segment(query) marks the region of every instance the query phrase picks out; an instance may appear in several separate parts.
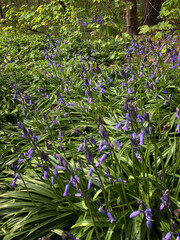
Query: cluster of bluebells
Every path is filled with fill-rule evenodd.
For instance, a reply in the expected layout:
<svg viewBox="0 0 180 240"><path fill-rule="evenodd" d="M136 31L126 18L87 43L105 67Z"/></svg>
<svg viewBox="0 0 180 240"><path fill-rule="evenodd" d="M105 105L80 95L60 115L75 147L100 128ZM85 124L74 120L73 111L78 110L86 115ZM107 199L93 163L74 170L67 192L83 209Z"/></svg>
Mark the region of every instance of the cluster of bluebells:
<svg viewBox="0 0 180 240"><path fill-rule="evenodd" d="M171 218L170 226L172 230L172 231L167 233L162 239L163 240L167 240L171 239L172 236L176 237L176 240L180 240L180 234L179 229L180 229L179 225L176 220L172 219Z"/></svg>
<svg viewBox="0 0 180 240"><path fill-rule="evenodd" d="M89 201L91 192L95 185L97 189L97 181L100 189L102 189L102 184L97 173L99 171L103 172L104 181L111 185L117 184L126 185L127 181L119 177L115 177L107 163L113 158L115 151L120 150L123 144L116 139L112 142L105 124L99 117L97 131L100 139L97 142L93 136L85 137L86 133L82 130L76 128L72 130L76 135L76 140L80 140L80 144L76 149L76 153L85 159L86 168L90 171L82 178L84 171L81 160L77 160L79 167L74 170L66 158L65 149L62 142L63 138L61 131L59 131L59 137L57 142L53 142L57 149L53 148L45 139L45 145L50 154L53 153L55 165L52 166L48 153L41 150L38 146L39 137L35 135L29 128L25 128L22 124L18 125L22 132L22 138L28 140L31 146L23 156L29 160L38 155L40 161L35 168L41 168L43 174L42 179L46 180L50 179L53 186L61 173L64 178L64 188L62 196L67 198L72 195ZM73 86L73 82L68 76L63 79L56 75L44 70L44 77L48 78L52 80L58 77L60 86L56 89L55 96L51 96L51 91L45 87L38 87L38 101L42 99L49 100L53 97L56 103L54 107L52 105L53 114L46 115L45 113L41 113L42 120L46 130L53 126L56 131L61 127L58 118L61 112L64 118L68 117L72 107L78 107L86 115L97 101L105 96L105 89L116 82L108 76L105 77L102 70L99 65L95 65L90 57L80 55L81 71L80 75L81 83L81 89L83 93L83 100L78 102L73 102L71 96ZM143 147L146 134L153 135L153 129L148 112L139 113L140 109L135 105L133 96L135 92L133 88L133 84L136 78L135 73L132 68L128 67L123 70L119 76L122 80L122 90L127 89L127 95L122 109L125 114L125 122L121 121L114 127L118 135L124 123L123 130L129 134L132 147L138 161L142 161L141 145ZM141 60L141 65L139 69L138 78L146 78L144 69L150 67L147 61L149 54L149 48L153 53L154 57L154 61L152 69L148 75L148 80L144 81L144 93L154 92L156 99L159 79L158 72L158 66L159 60L162 54L160 50L156 51L150 39L145 47L143 43L139 44L132 40L131 47L127 49L127 61L132 53L136 52L140 55L146 53ZM51 52L45 52L46 60L55 67L60 74L65 66L56 62L59 41L52 40L49 46ZM129 218L134 218L140 214L144 215L148 229L152 229L152 215L151 208L147 208L146 204L139 199L138 203L140 206L141 210L137 210L130 214ZM21 101L24 113L26 107L32 104L36 105L32 100L31 95L15 91L13 99ZM111 208L101 203L99 209L100 213L107 216L109 222L112 223L116 221L111 212ZM171 203L168 189L162 192L160 211L161 210L170 206ZM173 69L179 64L179 57L173 48L167 52L167 63L171 57ZM172 97L164 89L162 92L165 106ZM65 232L63 239L76 239L73 235ZM19 175L17 172L11 184L14 188ZM102 18L92 19L96 23L102 23ZM178 108L175 115L179 120L180 116L180 111ZM173 233L170 231L164 239L169 239ZM86 189L82 189L81 181L85 182ZM87 119L85 119L84 131L86 130L87 123ZM18 172L18 167L13 165L13 169ZM159 180L162 180L162 174L158 173ZM22 163L23 159L21 155L18 163ZM86 26L85 23L78 21L82 26ZM180 126L178 123L177 128L179 134ZM65 39L62 43L66 44ZM177 233L177 240L179 240Z"/></svg>
<svg viewBox="0 0 180 240"><path fill-rule="evenodd" d="M131 213L129 217L132 218L136 217L137 216L142 213L143 213L146 220L146 225L149 230L151 230L152 226L152 220L153 222L152 217L151 208L148 209L146 204L141 200L138 200L138 204L140 205L141 210L137 210L132 213Z"/></svg>

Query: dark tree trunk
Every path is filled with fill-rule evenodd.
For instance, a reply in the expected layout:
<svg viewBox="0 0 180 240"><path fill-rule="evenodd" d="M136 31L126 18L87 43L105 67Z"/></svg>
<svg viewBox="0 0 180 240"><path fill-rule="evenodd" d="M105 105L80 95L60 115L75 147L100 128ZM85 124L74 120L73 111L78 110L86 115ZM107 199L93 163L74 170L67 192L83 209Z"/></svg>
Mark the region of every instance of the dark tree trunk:
<svg viewBox="0 0 180 240"><path fill-rule="evenodd" d="M0 22L2 18L4 18L3 10L2 9L2 4L0 0ZM1 27L3 27L3 23L1 23Z"/></svg>
<svg viewBox="0 0 180 240"><path fill-rule="evenodd" d="M129 33L131 35L137 35L138 33L138 25L139 27L138 23L137 8L137 4L136 0L130 0L130 1L133 5L131 9L128 9L127 7L126 14L126 21L127 33Z"/></svg>
<svg viewBox="0 0 180 240"><path fill-rule="evenodd" d="M149 26L158 24L159 20L158 17L161 7L161 6L163 2L163 0L142 0L142 10L143 16L142 25L147 25Z"/></svg>

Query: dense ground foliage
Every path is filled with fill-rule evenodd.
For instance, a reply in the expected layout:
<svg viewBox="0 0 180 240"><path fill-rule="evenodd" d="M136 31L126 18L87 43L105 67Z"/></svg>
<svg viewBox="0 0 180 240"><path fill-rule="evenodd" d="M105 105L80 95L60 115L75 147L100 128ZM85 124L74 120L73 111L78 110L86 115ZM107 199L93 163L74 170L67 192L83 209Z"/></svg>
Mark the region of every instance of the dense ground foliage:
<svg viewBox="0 0 180 240"><path fill-rule="evenodd" d="M51 239L101 239L105 240L128 239L179 239L180 235L179 225L180 193L180 107L179 103L180 95L180 81L179 74L180 54L177 49L177 36L172 32L164 35L160 41L154 42L150 39L132 39L124 36L113 39L100 40L84 38L79 34L66 37L58 36L32 36L18 35L14 37L8 35L1 39L1 44L0 52L2 56L0 76L2 84L0 92L1 101L0 160L1 171L0 176L0 237L5 240L10 239L36 239L45 236Z"/></svg>

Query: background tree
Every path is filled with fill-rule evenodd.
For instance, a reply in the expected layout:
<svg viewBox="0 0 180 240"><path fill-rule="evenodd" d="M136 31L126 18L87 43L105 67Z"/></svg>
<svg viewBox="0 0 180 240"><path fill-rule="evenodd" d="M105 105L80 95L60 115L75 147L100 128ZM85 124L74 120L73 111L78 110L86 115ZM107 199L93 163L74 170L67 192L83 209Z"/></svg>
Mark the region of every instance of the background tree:
<svg viewBox="0 0 180 240"><path fill-rule="evenodd" d="M138 19L137 8L137 4L136 0L131 0L132 6L131 8L128 7L126 11L126 21L127 33L129 33L131 35L137 35L138 33L138 26L139 28Z"/></svg>
<svg viewBox="0 0 180 240"><path fill-rule="evenodd" d="M159 20L158 18L160 10L161 10L161 6L163 2L163 0L142 0L142 25L147 25L149 26L158 24Z"/></svg>

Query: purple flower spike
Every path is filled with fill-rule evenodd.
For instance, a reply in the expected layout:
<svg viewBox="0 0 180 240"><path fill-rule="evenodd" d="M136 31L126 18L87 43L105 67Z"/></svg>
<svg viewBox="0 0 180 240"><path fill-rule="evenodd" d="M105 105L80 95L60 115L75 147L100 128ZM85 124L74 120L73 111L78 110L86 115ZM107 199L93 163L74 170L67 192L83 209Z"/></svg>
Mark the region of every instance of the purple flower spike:
<svg viewBox="0 0 180 240"><path fill-rule="evenodd" d="M161 240L169 240L170 239L172 234L169 232L168 232L164 238Z"/></svg>
<svg viewBox="0 0 180 240"><path fill-rule="evenodd" d="M69 192L70 186L69 182L65 187L65 190L63 195L64 197L71 194Z"/></svg>
<svg viewBox="0 0 180 240"><path fill-rule="evenodd" d="M178 235L176 239L176 240L180 240L180 236Z"/></svg>
<svg viewBox="0 0 180 240"><path fill-rule="evenodd" d="M120 122L114 127L119 130L120 130L121 126L122 123Z"/></svg>
<svg viewBox="0 0 180 240"><path fill-rule="evenodd" d="M129 218L133 218L139 215L142 211L140 210L136 210L138 211L134 211L134 212L130 214Z"/></svg>
<svg viewBox="0 0 180 240"><path fill-rule="evenodd" d="M108 140L109 135L108 134L105 129L103 125L99 125L98 130L99 128L99 132L100 138L101 136L104 140Z"/></svg>
<svg viewBox="0 0 180 240"><path fill-rule="evenodd" d="M85 147L85 158L88 163L92 163L94 160L93 154L92 153L87 146L86 144Z"/></svg>
<svg viewBox="0 0 180 240"><path fill-rule="evenodd" d="M109 212L107 213L109 220L106 221L110 221L112 224L115 220L116 221L113 217L111 213Z"/></svg>
<svg viewBox="0 0 180 240"><path fill-rule="evenodd" d="M163 195L161 198L162 204L161 202L160 209L161 210L165 207L169 207L171 203L170 197L169 194L169 190L168 189L164 191L162 191Z"/></svg>

